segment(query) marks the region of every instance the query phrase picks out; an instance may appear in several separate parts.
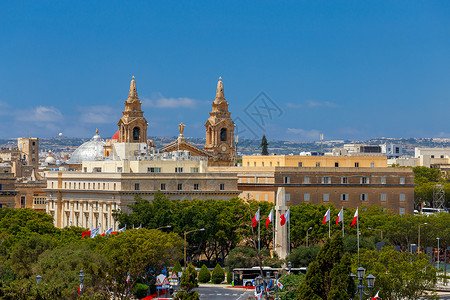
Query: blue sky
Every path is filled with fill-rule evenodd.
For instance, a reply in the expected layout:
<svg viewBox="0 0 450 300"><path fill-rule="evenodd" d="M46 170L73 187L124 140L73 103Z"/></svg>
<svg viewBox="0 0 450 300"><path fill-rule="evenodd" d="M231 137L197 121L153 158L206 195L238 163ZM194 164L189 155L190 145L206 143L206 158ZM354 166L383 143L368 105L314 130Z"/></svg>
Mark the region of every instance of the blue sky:
<svg viewBox="0 0 450 300"><path fill-rule="evenodd" d="M318 140L321 131L327 139L361 139L379 137L450 137L450 129L446 127L450 108L450 1L70 1L1 1L0 9L0 138L27 136L50 137L62 132L65 136L90 137L98 127L102 136L109 137L115 132L128 92L131 75L136 76L137 88L149 126L149 135L175 136L180 122L186 123L185 136L203 137L205 124L213 101L218 77L222 76L230 110L238 125L241 136L258 137L265 133L269 139L304 141Z"/></svg>

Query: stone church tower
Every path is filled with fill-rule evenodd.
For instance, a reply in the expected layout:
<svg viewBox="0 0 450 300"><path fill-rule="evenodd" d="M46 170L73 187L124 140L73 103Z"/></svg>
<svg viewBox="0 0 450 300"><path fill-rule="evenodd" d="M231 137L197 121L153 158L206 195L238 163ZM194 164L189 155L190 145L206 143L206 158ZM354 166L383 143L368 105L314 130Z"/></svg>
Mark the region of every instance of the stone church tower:
<svg viewBox="0 0 450 300"><path fill-rule="evenodd" d="M234 126L235 127L233 120L230 116L232 114L228 110L228 102L225 100L223 84L221 78L219 78L215 100L212 105L212 111L208 120L205 125L206 129L206 142L204 150L208 152L211 156L208 161L208 165L215 166L229 166L234 165L235 159Z"/></svg>
<svg viewBox="0 0 450 300"><path fill-rule="evenodd" d="M119 130L119 143L147 143L147 128L148 124L145 118L141 109L141 102L138 98L135 79L133 75L131 83L128 99L125 102L125 110L122 117L118 122Z"/></svg>

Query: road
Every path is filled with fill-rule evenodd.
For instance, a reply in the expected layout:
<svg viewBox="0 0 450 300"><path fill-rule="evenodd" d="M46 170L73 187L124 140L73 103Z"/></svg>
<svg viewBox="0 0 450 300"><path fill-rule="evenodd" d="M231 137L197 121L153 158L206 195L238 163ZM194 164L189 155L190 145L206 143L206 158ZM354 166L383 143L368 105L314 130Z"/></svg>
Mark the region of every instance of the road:
<svg viewBox="0 0 450 300"><path fill-rule="evenodd" d="M238 288L231 288L222 285L218 286L206 285L200 285L200 287L195 290L199 291L200 297L201 300L217 299L218 300L247 300L248 297L253 295L253 290L242 289Z"/></svg>

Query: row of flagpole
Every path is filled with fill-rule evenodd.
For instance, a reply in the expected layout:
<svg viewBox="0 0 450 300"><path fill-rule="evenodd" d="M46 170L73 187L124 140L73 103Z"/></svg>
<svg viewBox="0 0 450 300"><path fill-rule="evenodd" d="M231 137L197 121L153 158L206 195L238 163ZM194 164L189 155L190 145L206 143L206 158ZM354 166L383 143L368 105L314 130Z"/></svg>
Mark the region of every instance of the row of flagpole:
<svg viewBox="0 0 450 300"><path fill-rule="evenodd" d="M83 239L86 236L93 238L100 234L100 226L98 227L93 229L89 231L83 231L82 236ZM100 235L104 236L108 236L119 233L120 232L124 232L126 229L126 224L124 227L116 231L113 231L113 227L112 227ZM135 228L133 224L133 229L141 229L142 227L142 223L139 227Z"/></svg>
<svg viewBox="0 0 450 300"><path fill-rule="evenodd" d="M286 212L280 216L280 225L282 226L288 223L288 247L287 252L290 253L290 212L289 207ZM254 215L252 221L252 227L256 227L258 224L258 251L260 251L260 207ZM273 248L275 252L275 222L273 222L273 207L266 220L265 226L267 229L271 222L273 226ZM352 221L351 226L357 225L357 238L358 258L359 262L359 221L358 212L359 208L357 208ZM329 232L329 238L331 238L331 212L329 207L324 216L322 223L325 224L328 222ZM336 221L336 226L342 221L342 234L344 238L344 218L343 207L338 214Z"/></svg>

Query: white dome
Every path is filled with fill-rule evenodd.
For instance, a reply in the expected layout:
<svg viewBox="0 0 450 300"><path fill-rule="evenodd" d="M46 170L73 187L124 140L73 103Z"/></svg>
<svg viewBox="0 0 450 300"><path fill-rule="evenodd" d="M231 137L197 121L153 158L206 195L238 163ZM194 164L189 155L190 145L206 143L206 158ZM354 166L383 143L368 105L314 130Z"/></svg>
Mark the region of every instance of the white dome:
<svg viewBox="0 0 450 300"><path fill-rule="evenodd" d="M50 164L55 164L56 160L51 154L53 152L49 151L48 154L48 155L45 160L45 163Z"/></svg>
<svg viewBox="0 0 450 300"><path fill-rule="evenodd" d="M104 153L103 149L105 142L98 133L98 129L95 134L90 141L84 143L73 152L70 159L69 158L68 163L75 164L80 164L84 161L94 161L98 159L103 157L103 153Z"/></svg>

